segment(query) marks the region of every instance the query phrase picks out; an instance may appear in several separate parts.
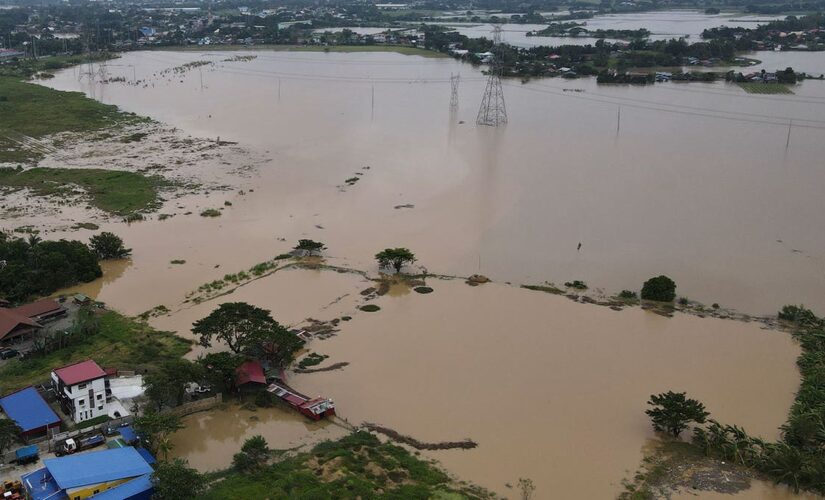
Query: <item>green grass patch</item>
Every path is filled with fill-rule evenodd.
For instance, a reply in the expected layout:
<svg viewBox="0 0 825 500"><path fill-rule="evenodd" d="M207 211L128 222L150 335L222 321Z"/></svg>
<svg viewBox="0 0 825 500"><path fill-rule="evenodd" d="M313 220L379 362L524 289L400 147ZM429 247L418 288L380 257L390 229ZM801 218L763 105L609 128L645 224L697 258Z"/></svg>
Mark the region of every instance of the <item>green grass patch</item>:
<svg viewBox="0 0 825 500"><path fill-rule="evenodd" d="M322 362L329 357L326 355L321 355L313 352L302 358L298 363L298 368L304 369L312 366L316 366L322 363Z"/></svg>
<svg viewBox="0 0 825 500"><path fill-rule="evenodd" d="M565 291L558 288L554 286L548 285L521 285L521 287L526 289L536 291L540 291L553 294L561 295L565 293Z"/></svg>
<svg viewBox="0 0 825 500"><path fill-rule="evenodd" d="M203 217L218 217L222 215L222 214L219 209L215 209L209 208L211 209L205 209L199 214Z"/></svg>
<svg viewBox="0 0 825 500"><path fill-rule="evenodd" d="M42 168L38 167L26 170L7 168L0 169L0 188L4 187L13 190L28 188L37 196L61 196L72 193L78 186L87 194L92 205L107 212L118 215L125 215L137 212L157 209L160 205L158 189L169 184L160 177L143 175L138 173L98 169L80 169Z"/></svg>
<svg viewBox="0 0 825 500"><path fill-rule="evenodd" d="M757 94L795 94L787 85L779 83L767 83L743 82L737 84L748 93Z"/></svg>
<svg viewBox="0 0 825 500"><path fill-rule="evenodd" d="M380 307L374 304L367 304L360 307L360 310L366 312L376 312L380 310Z"/></svg>
<svg viewBox="0 0 825 500"><path fill-rule="evenodd" d="M491 497L480 490L470 487L457 488L445 473L432 465L417 458L401 447L388 443L382 443L372 434L360 430L337 441L329 441L318 444L310 453L287 458L264 468L261 472L246 474L231 469L219 474L222 479L214 482L203 498L210 499L289 498L302 499L319 498L409 499L418 498L443 498L458 499ZM217 474L212 474L209 479L219 479ZM335 471L328 475L323 472Z"/></svg>
<svg viewBox="0 0 825 500"><path fill-rule="evenodd" d="M92 358L102 367L113 367L126 370L152 368L167 360L178 359L190 350L190 342L171 333L157 331L145 325L112 311L106 311L99 315L100 331L83 339L82 341L52 352L44 356L28 358L23 361L12 360L0 368L0 393L4 394L23 387L48 380L52 369L72 363Z"/></svg>
<svg viewBox="0 0 825 500"><path fill-rule="evenodd" d="M116 106L103 104L77 92L65 92L22 81L18 77L8 76L0 76L0 158L0 162L30 163L42 157L42 152L25 144L29 137L37 139L52 134L63 132L81 133L94 131L120 124L133 123L143 120L136 115L119 111Z"/></svg>

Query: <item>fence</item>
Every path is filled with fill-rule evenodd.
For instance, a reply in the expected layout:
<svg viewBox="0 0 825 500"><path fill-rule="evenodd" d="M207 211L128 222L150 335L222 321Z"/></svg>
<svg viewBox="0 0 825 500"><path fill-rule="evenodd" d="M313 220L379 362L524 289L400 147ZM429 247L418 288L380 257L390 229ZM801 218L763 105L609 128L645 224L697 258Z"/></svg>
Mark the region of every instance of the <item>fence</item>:
<svg viewBox="0 0 825 500"><path fill-rule="evenodd" d="M167 411L180 417L203 411L209 410L222 403L222 394L219 393L212 397L205 398L190 402L188 402Z"/></svg>

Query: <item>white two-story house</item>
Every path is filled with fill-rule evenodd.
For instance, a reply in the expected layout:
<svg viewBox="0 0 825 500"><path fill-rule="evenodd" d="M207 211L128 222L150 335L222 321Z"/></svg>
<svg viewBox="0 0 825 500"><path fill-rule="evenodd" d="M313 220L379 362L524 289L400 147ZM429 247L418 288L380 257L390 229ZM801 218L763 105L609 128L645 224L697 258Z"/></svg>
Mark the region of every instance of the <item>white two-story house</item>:
<svg viewBox="0 0 825 500"><path fill-rule="evenodd" d="M84 361L53 370L51 374L53 388L60 402L64 413L71 416L74 422L78 423L108 414L107 401L107 392L108 384L105 371L93 360Z"/></svg>

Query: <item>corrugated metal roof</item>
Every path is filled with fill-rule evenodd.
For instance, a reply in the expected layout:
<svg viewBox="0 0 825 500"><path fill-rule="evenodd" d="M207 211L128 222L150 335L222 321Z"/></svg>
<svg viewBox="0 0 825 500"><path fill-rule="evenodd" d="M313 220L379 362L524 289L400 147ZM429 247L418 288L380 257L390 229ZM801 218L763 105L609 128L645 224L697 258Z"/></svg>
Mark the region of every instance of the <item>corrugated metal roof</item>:
<svg viewBox="0 0 825 500"><path fill-rule="evenodd" d="M143 498L153 487L151 480L151 474L144 475L113 488L92 496L88 498L95 500L121 500L139 497Z"/></svg>
<svg viewBox="0 0 825 500"><path fill-rule="evenodd" d="M27 304L14 308L13 311L21 315L32 318L48 313L55 312L62 309L59 303L52 299L43 299L38 301Z"/></svg>
<svg viewBox="0 0 825 500"><path fill-rule="evenodd" d="M33 387L29 387L8 395L0 399L0 406L10 419L14 420L21 428L23 432L31 431L46 426L59 423L60 419L46 402Z"/></svg>
<svg viewBox="0 0 825 500"><path fill-rule="evenodd" d="M152 473L153 469L133 447L127 447L87 453L51 459L45 459L43 463L61 489L69 489L87 485L132 478Z"/></svg>
<svg viewBox="0 0 825 500"><path fill-rule="evenodd" d="M104 370L93 360L86 360L81 362L76 363L54 370L55 374L67 385L73 385L106 376Z"/></svg>
<svg viewBox="0 0 825 500"><path fill-rule="evenodd" d="M251 360L249 360L240 365L236 370L236 384L239 386L249 383L253 383L266 384L266 379L264 373L263 368L259 362Z"/></svg>
<svg viewBox="0 0 825 500"><path fill-rule="evenodd" d="M10 333L21 324L24 325L36 328L40 328L40 326L37 322L10 309L0 308L0 339L1 339Z"/></svg>

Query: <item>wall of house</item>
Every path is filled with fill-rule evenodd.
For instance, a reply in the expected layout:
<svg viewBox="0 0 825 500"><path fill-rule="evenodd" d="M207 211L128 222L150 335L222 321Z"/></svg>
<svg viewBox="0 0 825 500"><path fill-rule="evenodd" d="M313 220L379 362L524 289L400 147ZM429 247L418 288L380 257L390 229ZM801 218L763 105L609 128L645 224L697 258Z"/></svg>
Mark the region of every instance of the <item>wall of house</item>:
<svg viewBox="0 0 825 500"><path fill-rule="evenodd" d="M71 403L72 411L72 419L77 423L98 417L107 414L106 393L105 377L70 386L64 385L53 371L52 376L52 384L59 397L68 399Z"/></svg>

